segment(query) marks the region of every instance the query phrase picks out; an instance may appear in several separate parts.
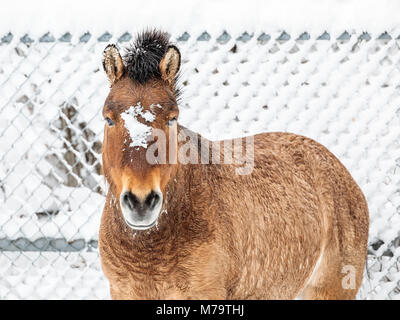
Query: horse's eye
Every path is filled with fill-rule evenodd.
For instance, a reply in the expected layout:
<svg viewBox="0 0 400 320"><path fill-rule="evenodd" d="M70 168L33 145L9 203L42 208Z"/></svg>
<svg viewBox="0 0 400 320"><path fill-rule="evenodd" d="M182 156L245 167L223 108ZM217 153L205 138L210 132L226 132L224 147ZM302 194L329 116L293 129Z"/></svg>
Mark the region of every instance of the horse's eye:
<svg viewBox="0 0 400 320"><path fill-rule="evenodd" d="M171 119L167 122L168 127L169 126L172 126L175 122L176 120L177 122L177 118L175 117Z"/></svg>
<svg viewBox="0 0 400 320"><path fill-rule="evenodd" d="M107 122L109 126L113 126L114 124L114 123L111 119L107 117L107 118L104 119L107 121Z"/></svg>

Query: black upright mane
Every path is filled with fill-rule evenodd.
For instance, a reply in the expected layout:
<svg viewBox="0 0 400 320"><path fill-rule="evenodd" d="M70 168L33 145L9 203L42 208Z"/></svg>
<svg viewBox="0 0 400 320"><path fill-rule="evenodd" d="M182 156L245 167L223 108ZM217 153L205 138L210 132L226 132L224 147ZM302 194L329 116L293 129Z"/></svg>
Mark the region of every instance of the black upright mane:
<svg viewBox="0 0 400 320"><path fill-rule="evenodd" d="M143 84L152 78L162 77L159 69L159 65L167 50L170 45L169 38L166 33L156 30L148 30L138 34L136 39L132 45L126 49L126 53L124 56L124 60L127 73L130 78Z"/></svg>

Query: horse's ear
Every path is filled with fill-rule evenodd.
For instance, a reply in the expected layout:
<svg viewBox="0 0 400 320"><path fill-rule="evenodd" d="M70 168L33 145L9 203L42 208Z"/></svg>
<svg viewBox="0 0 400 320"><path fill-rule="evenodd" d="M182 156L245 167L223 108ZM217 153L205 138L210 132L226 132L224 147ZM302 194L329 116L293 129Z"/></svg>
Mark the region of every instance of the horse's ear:
<svg viewBox="0 0 400 320"><path fill-rule="evenodd" d="M161 74L162 78L166 81L171 85L173 85L175 80L175 78L178 72L180 67L181 59L180 53L177 47L176 47L172 45L170 46L169 46L164 56L159 65L159 67Z"/></svg>
<svg viewBox="0 0 400 320"><path fill-rule="evenodd" d="M109 44L105 49L103 53L103 68L106 73L111 84L112 85L118 80L120 79L124 72L124 66L123 61L116 46L113 44Z"/></svg>

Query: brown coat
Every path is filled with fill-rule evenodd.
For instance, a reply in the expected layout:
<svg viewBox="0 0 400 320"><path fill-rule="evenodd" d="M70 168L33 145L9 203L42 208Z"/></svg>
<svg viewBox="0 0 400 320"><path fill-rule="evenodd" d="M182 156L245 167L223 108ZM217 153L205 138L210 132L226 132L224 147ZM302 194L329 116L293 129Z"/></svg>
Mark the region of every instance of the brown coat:
<svg viewBox="0 0 400 320"><path fill-rule="evenodd" d="M298 297L309 299L353 299L361 283L366 256L369 220L367 204L361 191L349 173L336 157L320 144L306 137L287 133L267 133L254 136L254 169L251 175L235 175L234 165L198 164L176 165L165 189L165 211L159 218L158 226L146 231L132 231L123 221L118 202L109 191L102 218L99 239L102 268L110 283L111 295L113 299L292 299ZM343 280L346 275L343 271L347 265L355 269L355 286L349 289L343 286Z"/></svg>

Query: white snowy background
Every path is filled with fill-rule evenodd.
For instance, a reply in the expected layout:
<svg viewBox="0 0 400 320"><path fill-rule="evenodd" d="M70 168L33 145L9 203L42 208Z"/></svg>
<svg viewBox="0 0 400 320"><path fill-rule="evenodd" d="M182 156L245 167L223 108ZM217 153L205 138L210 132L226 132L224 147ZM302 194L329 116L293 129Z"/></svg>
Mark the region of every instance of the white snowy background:
<svg viewBox="0 0 400 320"><path fill-rule="evenodd" d="M128 44L131 36L147 27L159 27L169 32L181 51L183 96L179 122L211 139L230 138L267 131L288 131L311 137L328 147L347 167L366 195L371 217L369 256L367 268L359 299L400 299L400 26L399 22L400 2L393 0L245 1L127 1L26 1L16 0L0 11L0 299L109 299L108 285L101 271L96 243L105 190L100 170L103 123L101 109L108 91L108 83L101 65L102 51L108 43L118 43L121 48Z"/></svg>

